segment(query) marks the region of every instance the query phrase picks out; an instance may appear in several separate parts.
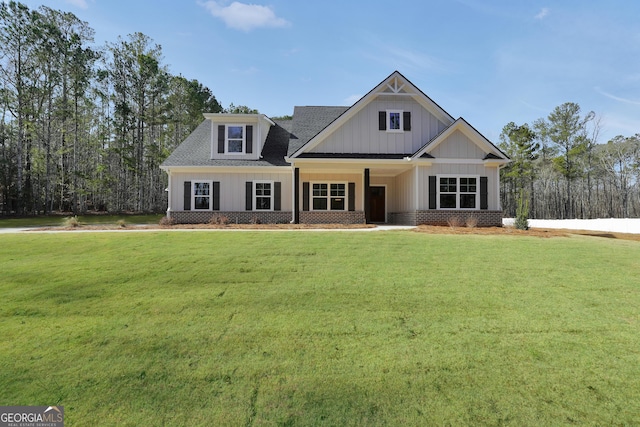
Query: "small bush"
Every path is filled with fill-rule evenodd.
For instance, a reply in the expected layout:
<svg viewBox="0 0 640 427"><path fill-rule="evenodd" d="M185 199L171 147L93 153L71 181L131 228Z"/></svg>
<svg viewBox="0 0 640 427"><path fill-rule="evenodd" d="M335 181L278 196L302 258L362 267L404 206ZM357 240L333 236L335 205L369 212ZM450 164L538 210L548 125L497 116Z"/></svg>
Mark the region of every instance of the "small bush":
<svg viewBox="0 0 640 427"><path fill-rule="evenodd" d="M65 227L68 227L75 228L80 226L80 223L77 216L73 216L65 219L63 224L64 224Z"/></svg>
<svg viewBox="0 0 640 427"><path fill-rule="evenodd" d="M125 220L123 219L119 219L116 223L117 226L121 228L126 228L127 225Z"/></svg>
<svg viewBox="0 0 640 427"><path fill-rule="evenodd" d="M261 224L261 221L259 217L255 216L251 219L251 224Z"/></svg>
<svg viewBox="0 0 640 427"><path fill-rule="evenodd" d="M210 220L209 219L209 224L216 225L227 225L231 222L229 218L226 216L223 215L219 216L212 216Z"/></svg>
<svg viewBox="0 0 640 427"><path fill-rule="evenodd" d="M521 190L517 201L518 205L516 211L516 216L514 225L516 229L525 230L529 229L528 217L529 213L529 203L528 199L523 191Z"/></svg>
<svg viewBox="0 0 640 427"><path fill-rule="evenodd" d="M452 216L447 219L447 224L452 228L460 227L463 223L462 219L458 216Z"/></svg>
<svg viewBox="0 0 640 427"><path fill-rule="evenodd" d="M465 222L466 227L471 228L476 228L478 224L478 218L475 216L471 215L471 216L466 217Z"/></svg>
<svg viewBox="0 0 640 427"><path fill-rule="evenodd" d="M170 217L165 216L161 218L159 222L159 225L164 226L171 226L176 224L176 220Z"/></svg>

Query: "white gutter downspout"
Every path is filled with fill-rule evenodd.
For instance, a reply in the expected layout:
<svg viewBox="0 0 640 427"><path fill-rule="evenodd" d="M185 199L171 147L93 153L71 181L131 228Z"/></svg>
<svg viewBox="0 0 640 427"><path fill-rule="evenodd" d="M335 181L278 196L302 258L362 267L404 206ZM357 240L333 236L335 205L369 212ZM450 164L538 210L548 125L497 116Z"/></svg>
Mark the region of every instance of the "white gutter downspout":
<svg viewBox="0 0 640 427"><path fill-rule="evenodd" d="M166 213L167 218L171 217L170 216L170 212L172 211L171 202L172 204L172 175L169 168L168 170L167 168L168 178L168 183L167 192L168 202L167 200L168 205Z"/></svg>
<svg viewBox="0 0 640 427"><path fill-rule="evenodd" d="M292 224L296 223L295 222L295 217L296 213L295 211L296 207L295 204L295 200L297 188L296 189L295 170L295 163L291 160L292 181L291 204L292 208L291 210L292 218L290 222Z"/></svg>

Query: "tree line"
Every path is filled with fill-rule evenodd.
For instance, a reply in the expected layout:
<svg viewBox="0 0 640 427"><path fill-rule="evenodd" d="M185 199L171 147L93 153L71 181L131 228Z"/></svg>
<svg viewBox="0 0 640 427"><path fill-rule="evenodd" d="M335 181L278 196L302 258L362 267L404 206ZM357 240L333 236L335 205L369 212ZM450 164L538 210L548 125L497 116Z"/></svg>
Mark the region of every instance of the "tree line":
<svg viewBox="0 0 640 427"><path fill-rule="evenodd" d="M158 167L169 154L202 120L202 112L257 113L244 105L223 109L210 90L197 81L173 74L163 62L162 47L141 32L95 47L93 29L74 15L42 6L33 11L19 2L0 2L0 214L32 214L59 211L80 213L92 210L109 211L163 211L166 207L166 177ZM630 137L618 136L604 144L599 143L600 119L592 112L583 114L578 104L566 103L557 107L546 117L529 124L507 123L500 136L500 147L513 161L501 171L501 199L505 215L514 216L525 207L529 218L640 217L640 133Z"/></svg>
<svg viewBox="0 0 640 427"><path fill-rule="evenodd" d="M504 127L500 136L500 147L513 161L501 171L501 195L503 208L506 216L515 216L519 209L525 207L529 218L554 218L558 219L612 217L640 217L640 133L630 137L618 136L605 143L598 143L602 126L600 118L593 112L583 114L578 104L569 102L556 107L546 118L537 119L534 123L518 125L512 122Z"/></svg>
<svg viewBox="0 0 640 427"><path fill-rule="evenodd" d="M25 214L70 211L79 213L91 210L126 211L163 211L166 207L166 178L159 169L160 162L202 121L202 112L219 112L223 110L210 89L195 80L172 74L163 62L161 47L144 34L136 33L99 47L94 45L94 29L74 15L42 6L33 11L19 2L0 2L0 213Z"/></svg>

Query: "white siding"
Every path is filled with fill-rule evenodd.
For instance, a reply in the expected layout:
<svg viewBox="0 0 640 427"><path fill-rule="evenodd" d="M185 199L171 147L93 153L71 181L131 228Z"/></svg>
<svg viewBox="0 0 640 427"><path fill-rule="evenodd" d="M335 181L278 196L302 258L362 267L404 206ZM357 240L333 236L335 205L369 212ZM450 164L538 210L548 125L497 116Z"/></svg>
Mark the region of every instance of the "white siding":
<svg viewBox="0 0 640 427"><path fill-rule="evenodd" d="M395 177L395 191L393 195L393 203L394 209L390 212L406 212L415 210L417 205L416 204L415 196L416 192L415 187L415 169L411 169Z"/></svg>
<svg viewBox="0 0 640 427"><path fill-rule="evenodd" d="M483 150L466 136L463 132L456 130L445 140L432 150L427 151L436 158L451 158L474 159L482 159L486 154Z"/></svg>
<svg viewBox="0 0 640 427"><path fill-rule="evenodd" d="M321 153L357 153L410 154L415 152L444 129L445 125L410 97L406 96L379 96L333 133L311 151ZM401 132L390 132L378 130L378 111L399 110L411 112L411 131Z"/></svg>
<svg viewBox="0 0 640 427"><path fill-rule="evenodd" d="M385 193L387 214L390 212L396 212L396 208L397 204L394 195L396 194L395 177L378 177L372 176L370 179L370 186L385 186L386 188Z"/></svg>
<svg viewBox="0 0 640 427"><path fill-rule="evenodd" d="M364 199L363 195L364 181L364 171L362 174L342 173L306 173L301 170L300 177L300 187L299 191L300 209L302 211L303 203L303 189L302 182L319 183L348 183L352 182L356 184L356 190L355 207L356 211L360 211L364 210Z"/></svg>
<svg viewBox="0 0 640 427"><path fill-rule="evenodd" d="M435 164L430 167L419 168L419 177L421 188L425 190L420 192L418 210L424 210L428 209L428 195L429 191L428 184L428 177L432 175L474 175L487 177L488 199L488 210L499 210L499 198L498 179L499 175L498 168L494 167L487 167L481 164Z"/></svg>
<svg viewBox="0 0 640 427"><path fill-rule="evenodd" d="M262 180L281 181L281 211L291 211L293 206L292 199L292 174L290 170L285 173L226 173L222 174L208 173L173 173L171 179L171 187L170 191L171 197L171 207L173 211L179 211L183 210L184 197L184 182L189 181L208 180L220 182L220 211L245 211L245 186L247 181Z"/></svg>

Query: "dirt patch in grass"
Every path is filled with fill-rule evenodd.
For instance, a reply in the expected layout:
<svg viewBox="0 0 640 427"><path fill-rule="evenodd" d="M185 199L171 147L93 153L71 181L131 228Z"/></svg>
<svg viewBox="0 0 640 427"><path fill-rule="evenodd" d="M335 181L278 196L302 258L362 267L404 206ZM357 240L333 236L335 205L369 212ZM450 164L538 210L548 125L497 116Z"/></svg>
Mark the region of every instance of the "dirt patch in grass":
<svg viewBox="0 0 640 427"><path fill-rule="evenodd" d="M289 230L351 230L375 228L377 226L370 224L229 224L225 225L211 224L137 225L103 225L98 224L92 225L80 225L73 227L47 227L31 229L30 231L61 231L140 230L200 230ZM414 232L433 234L473 235L500 235L527 236L544 238L565 237L572 235L581 235L597 237L636 241L640 241L640 234L604 232L584 230L552 229L532 228L528 230L520 230L513 227L460 227L421 225L415 228Z"/></svg>
<svg viewBox="0 0 640 427"><path fill-rule="evenodd" d="M461 227L439 226L420 225L414 230L417 232L435 234L461 234L484 235L503 235L526 236L545 238L560 237L567 237L571 235L582 235L625 240L640 241L640 234L617 233L582 230L552 229L532 228L528 230L522 230L511 227Z"/></svg>

